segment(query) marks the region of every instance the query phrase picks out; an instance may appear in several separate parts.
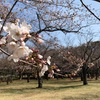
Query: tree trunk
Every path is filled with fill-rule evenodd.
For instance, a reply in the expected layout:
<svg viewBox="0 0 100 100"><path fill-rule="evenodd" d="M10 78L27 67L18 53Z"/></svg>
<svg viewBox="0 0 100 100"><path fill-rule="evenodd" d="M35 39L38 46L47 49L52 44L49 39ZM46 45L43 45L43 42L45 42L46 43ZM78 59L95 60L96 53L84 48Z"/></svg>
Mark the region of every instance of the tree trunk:
<svg viewBox="0 0 100 100"><path fill-rule="evenodd" d="M83 75L81 71L80 76L82 82L83 80Z"/></svg>
<svg viewBox="0 0 100 100"><path fill-rule="evenodd" d="M42 84L43 82L42 77L39 76L39 69L37 67L37 74L38 86L37 88L42 88Z"/></svg>
<svg viewBox="0 0 100 100"><path fill-rule="evenodd" d="M95 74L95 80L98 80L99 72L99 68L97 68Z"/></svg>
<svg viewBox="0 0 100 100"><path fill-rule="evenodd" d="M87 85L88 84L87 79L87 66L85 62L82 67L83 80L83 85Z"/></svg>
<svg viewBox="0 0 100 100"><path fill-rule="evenodd" d="M27 81L29 84L30 80L30 75L31 74L27 73Z"/></svg>

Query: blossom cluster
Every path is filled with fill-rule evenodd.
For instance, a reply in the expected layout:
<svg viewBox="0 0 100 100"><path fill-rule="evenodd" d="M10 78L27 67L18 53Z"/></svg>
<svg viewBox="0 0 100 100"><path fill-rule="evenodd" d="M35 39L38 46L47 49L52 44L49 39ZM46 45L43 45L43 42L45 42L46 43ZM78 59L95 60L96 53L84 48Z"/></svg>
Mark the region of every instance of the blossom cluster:
<svg viewBox="0 0 100 100"><path fill-rule="evenodd" d="M39 54L39 50L37 50L34 48L30 48L25 44L25 40L29 38L33 37L34 41L35 41L40 44L41 43L43 43L42 37L38 34L35 34L31 36L30 34L31 26L26 23L25 21L21 23L20 22L19 20L16 20L16 23L6 23L6 24L3 28L4 32L8 33L7 34L7 35L1 38L0 41L0 46L4 45L6 46L8 51L7 52L11 55L6 59L10 60L14 60L12 61L17 62L21 59L25 59L24 60L29 62L37 66L41 69L39 74L41 75L39 76L43 76L45 72L46 71L48 70L48 66L45 64L48 63L50 65L51 62L50 61L51 57L50 56L46 59L48 60L44 60L42 55ZM2 27L1 23L0 25L0 29Z"/></svg>
<svg viewBox="0 0 100 100"><path fill-rule="evenodd" d="M43 76L45 72L49 69L48 66L49 65L51 64L51 60L50 62L51 57L49 55L46 60L44 60L42 55L40 55L38 50L36 49L32 49L33 51L31 55L26 58L27 61L35 65L39 66L39 68L41 71L39 73L40 76Z"/></svg>
<svg viewBox="0 0 100 100"><path fill-rule="evenodd" d="M7 35L1 38L0 41L0 45L4 45L6 46L8 51L10 55L8 58L8 60L12 60L13 58L14 62L18 62L20 58L24 58L30 55L31 53L32 55L33 50L31 50L27 45L26 47L25 40L26 39L31 37L30 33L31 27L31 25L28 25L25 21L21 23L20 22L19 20L16 20L16 23L6 23L6 24L3 28L4 32L8 33L7 34ZM35 39L36 40L40 43L41 43L43 42L41 38L40 40L38 36L38 39L36 36ZM0 29L2 27L1 23L0 25Z"/></svg>

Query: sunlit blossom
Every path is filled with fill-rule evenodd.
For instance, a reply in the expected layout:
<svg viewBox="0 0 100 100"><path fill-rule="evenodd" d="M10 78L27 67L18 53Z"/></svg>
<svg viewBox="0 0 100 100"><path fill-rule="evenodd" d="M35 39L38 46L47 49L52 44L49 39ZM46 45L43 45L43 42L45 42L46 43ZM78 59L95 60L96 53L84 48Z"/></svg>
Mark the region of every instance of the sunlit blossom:
<svg viewBox="0 0 100 100"><path fill-rule="evenodd" d="M51 62L50 59L51 61L51 56L49 56L48 55L47 62L50 66Z"/></svg>
<svg viewBox="0 0 100 100"><path fill-rule="evenodd" d="M48 77L53 78L54 78L54 74L53 76L54 72L52 69L51 71L48 75Z"/></svg>
<svg viewBox="0 0 100 100"><path fill-rule="evenodd" d="M40 44L44 42L41 38L37 38L36 40L38 44L39 43Z"/></svg>
<svg viewBox="0 0 100 100"><path fill-rule="evenodd" d="M20 23L21 30L24 34L24 32L28 35L29 34L31 27L32 29L31 25L28 25L24 20L24 23L23 21L21 25Z"/></svg>
<svg viewBox="0 0 100 100"><path fill-rule="evenodd" d="M39 67L42 67L42 65L43 64L39 63Z"/></svg>
<svg viewBox="0 0 100 100"><path fill-rule="evenodd" d="M25 42L23 41L21 41L20 44L21 46L25 46Z"/></svg>
<svg viewBox="0 0 100 100"><path fill-rule="evenodd" d="M43 76L46 71L48 70L48 66L47 65L43 65L43 67L40 73L38 74L41 76Z"/></svg>
<svg viewBox="0 0 100 100"><path fill-rule="evenodd" d="M39 54L38 53L38 58L41 59L43 58L43 56Z"/></svg>
<svg viewBox="0 0 100 100"><path fill-rule="evenodd" d="M10 35L12 39L16 41L21 39L22 40L23 40L27 37L31 37L31 35L29 33L31 28L32 27L25 22L21 22L23 23L19 25L17 24L11 23L7 23L6 26L7 28L5 30L8 34L9 32L9 36Z"/></svg>
<svg viewBox="0 0 100 100"><path fill-rule="evenodd" d="M10 34L8 35L12 36L10 37L15 40L15 41L20 40L22 34L21 30L19 26L14 24L15 23L7 23L6 26L7 27L6 32Z"/></svg>
<svg viewBox="0 0 100 100"><path fill-rule="evenodd" d="M33 51L26 46L21 46L19 47L14 51L12 55L8 57L8 61L9 60L13 59L15 61L13 62L18 62L19 60L19 58L23 58L29 56L30 52L31 54L32 52Z"/></svg>
<svg viewBox="0 0 100 100"><path fill-rule="evenodd" d="M8 43L7 46L9 52L12 53L18 48L18 44L16 44L16 43L12 41L13 42Z"/></svg>

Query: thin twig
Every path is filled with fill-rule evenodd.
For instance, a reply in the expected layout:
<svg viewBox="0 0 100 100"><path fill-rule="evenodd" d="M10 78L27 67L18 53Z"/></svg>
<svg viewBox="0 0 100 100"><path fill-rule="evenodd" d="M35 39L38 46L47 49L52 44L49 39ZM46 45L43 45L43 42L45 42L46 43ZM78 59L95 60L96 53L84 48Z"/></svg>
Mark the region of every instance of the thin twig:
<svg viewBox="0 0 100 100"><path fill-rule="evenodd" d="M0 47L0 51L1 51L8 56L10 56L10 54Z"/></svg>
<svg viewBox="0 0 100 100"><path fill-rule="evenodd" d="M16 0L15 2L6 16L6 17L1 28L0 33L1 34L3 30L3 28L8 18L11 13L11 11L12 11L14 7L17 3L19 0Z"/></svg>
<svg viewBox="0 0 100 100"><path fill-rule="evenodd" d="M34 67L37 68L35 67L39 67L35 65L26 61L20 59L19 61L29 65ZM0 47L0 49L2 52L8 56L10 56L10 54Z"/></svg>
<svg viewBox="0 0 100 100"><path fill-rule="evenodd" d="M97 19L100 21L100 18L93 13L84 3L82 0L80 0L80 1L85 8Z"/></svg>

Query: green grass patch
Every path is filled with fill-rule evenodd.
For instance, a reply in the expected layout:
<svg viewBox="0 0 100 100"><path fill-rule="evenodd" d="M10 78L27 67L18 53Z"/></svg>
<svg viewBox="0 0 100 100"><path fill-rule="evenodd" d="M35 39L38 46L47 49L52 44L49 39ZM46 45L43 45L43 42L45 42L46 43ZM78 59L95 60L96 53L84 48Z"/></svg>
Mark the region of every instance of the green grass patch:
<svg viewBox="0 0 100 100"><path fill-rule="evenodd" d="M53 79L49 80L44 80L43 83L43 88L40 89L35 87L39 86L37 84L37 80L32 80L28 83L27 84L26 80L22 80L14 81L8 85L5 84L7 83L0 83L0 100L100 100L100 80L95 81L95 80L88 81L88 85L84 86L83 86L81 81L77 79L77 80L62 79L56 80L57 79Z"/></svg>

